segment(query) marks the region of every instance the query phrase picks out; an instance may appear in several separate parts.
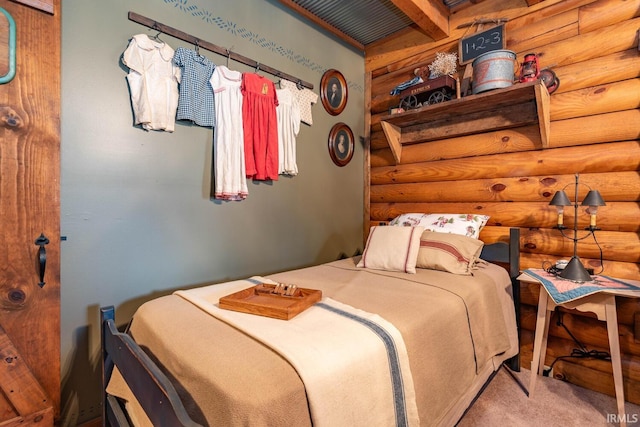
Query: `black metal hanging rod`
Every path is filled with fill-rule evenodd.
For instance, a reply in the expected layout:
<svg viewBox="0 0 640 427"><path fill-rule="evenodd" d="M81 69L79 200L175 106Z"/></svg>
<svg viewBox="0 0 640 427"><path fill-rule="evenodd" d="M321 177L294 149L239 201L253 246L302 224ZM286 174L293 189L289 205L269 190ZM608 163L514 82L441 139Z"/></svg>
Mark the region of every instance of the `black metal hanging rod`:
<svg viewBox="0 0 640 427"><path fill-rule="evenodd" d="M159 32L166 34L194 45L197 47L205 49L246 65L257 70L268 73L282 79L288 80L306 88L313 89L314 85L298 78L244 56L231 51L230 50L216 45L154 20L131 11L128 14L129 20L148 27Z"/></svg>

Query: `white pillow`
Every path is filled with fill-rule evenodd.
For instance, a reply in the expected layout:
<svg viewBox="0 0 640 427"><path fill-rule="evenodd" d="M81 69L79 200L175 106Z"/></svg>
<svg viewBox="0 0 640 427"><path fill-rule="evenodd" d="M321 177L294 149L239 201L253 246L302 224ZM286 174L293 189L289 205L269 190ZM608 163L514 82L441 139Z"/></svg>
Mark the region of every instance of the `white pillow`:
<svg viewBox="0 0 640 427"><path fill-rule="evenodd" d="M424 227L403 227L373 226L370 230L366 245L357 267L391 271L399 271L414 274L416 273L416 262L420 245L420 238L424 230Z"/></svg>
<svg viewBox="0 0 640 427"><path fill-rule="evenodd" d="M485 225L490 217L486 215L468 214L438 214L408 213L399 215L390 222L389 225L400 226L422 226L427 231L457 234L478 239L481 230Z"/></svg>

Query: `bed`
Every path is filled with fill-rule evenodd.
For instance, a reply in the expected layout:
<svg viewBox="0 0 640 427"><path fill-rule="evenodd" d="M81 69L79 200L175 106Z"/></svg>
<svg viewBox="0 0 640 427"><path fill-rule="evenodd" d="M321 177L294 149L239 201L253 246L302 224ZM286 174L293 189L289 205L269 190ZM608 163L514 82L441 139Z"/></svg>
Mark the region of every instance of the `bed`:
<svg viewBox="0 0 640 427"><path fill-rule="evenodd" d="M311 388L299 366L285 357L282 352L231 321L219 318L197 304L197 298L214 298L255 282L292 283L305 288L321 290L326 300L379 318L400 334L400 339L410 371L410 396L417 411L416 417L406 422L381 422L377 425L454 426L502 364L519 371L517 322L519 258L519 229L512 228L506 241L483 245L479 260L470 275L455 274L437 269L417 268L414 274L364 267L369 241L363 255L311 267L200 288L188 297L179 293L158 298L143 304L136 312L125 334L116 330L113 306L101 309L102 321L104 400L104 419L107 425L132 425L315 426L328 425L318 405L318 388ZM336 379L337 386L330 395L335 399L343 388L350 393L339 408L343 412L352 400L368 401L367 393L354 393ZM312 316L310 309L290 320L267 319L270 330L278 329L277 322L293 325ZM375 357L364 356L357 366L368 365ZM385 375L377 367L372 378ZM241 317L260 318L251 314L235 313Z"/></svg>

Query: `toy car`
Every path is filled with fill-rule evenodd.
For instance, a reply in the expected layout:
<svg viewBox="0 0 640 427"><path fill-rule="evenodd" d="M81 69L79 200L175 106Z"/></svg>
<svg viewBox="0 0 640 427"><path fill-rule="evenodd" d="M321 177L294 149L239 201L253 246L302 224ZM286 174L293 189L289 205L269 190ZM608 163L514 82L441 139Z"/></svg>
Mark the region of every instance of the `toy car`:
<svg viewBox="0 0 640 427"><path fill-rule="evenodd" d="M442 102L453 99L456 95L457 91L457 81L448 75L445 75L434 79L430 79L424 82L409 87L400 92L401 99L399 107L405 110L413 109Z"/></svg>

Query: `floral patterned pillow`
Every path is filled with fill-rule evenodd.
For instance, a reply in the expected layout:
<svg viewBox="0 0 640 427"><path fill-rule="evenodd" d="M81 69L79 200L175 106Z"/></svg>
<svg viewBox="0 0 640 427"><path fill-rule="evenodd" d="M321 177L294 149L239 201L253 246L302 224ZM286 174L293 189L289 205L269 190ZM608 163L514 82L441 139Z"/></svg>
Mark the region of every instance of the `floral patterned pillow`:
<svg viewBox="0 0 640 427"><path fill-rule="evenodd" d="M425 231L457 234L478 239L480 232L485 225L490 217L486 215L468 214L433 214L411 213L402 214L392 220L388 225L397 226L419 226L424 227Z"/></svg>

